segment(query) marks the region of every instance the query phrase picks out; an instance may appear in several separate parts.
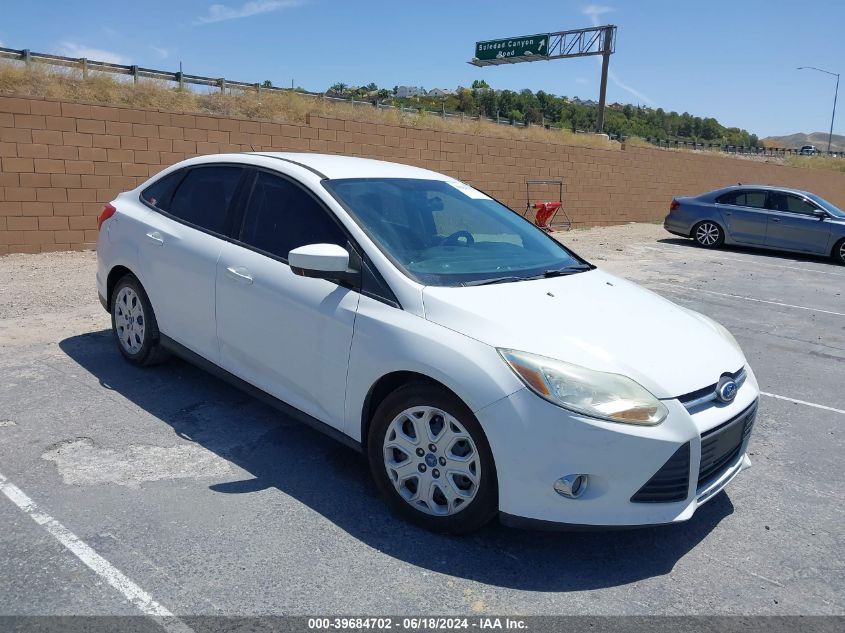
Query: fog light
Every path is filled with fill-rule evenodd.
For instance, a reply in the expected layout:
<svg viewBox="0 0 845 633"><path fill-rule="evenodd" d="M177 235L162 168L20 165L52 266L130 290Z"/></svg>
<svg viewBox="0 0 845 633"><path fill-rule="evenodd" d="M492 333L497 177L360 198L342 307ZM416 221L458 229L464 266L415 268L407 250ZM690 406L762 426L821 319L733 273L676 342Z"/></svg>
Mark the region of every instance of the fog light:
<svg viewBox="0 0 845 633"><path fill-rule="evenodd" d="M568 498L577 498L581 496L586 489L588 476L584 474L572 474L559 478L554 484L554 488L557 493Z"/></svg>

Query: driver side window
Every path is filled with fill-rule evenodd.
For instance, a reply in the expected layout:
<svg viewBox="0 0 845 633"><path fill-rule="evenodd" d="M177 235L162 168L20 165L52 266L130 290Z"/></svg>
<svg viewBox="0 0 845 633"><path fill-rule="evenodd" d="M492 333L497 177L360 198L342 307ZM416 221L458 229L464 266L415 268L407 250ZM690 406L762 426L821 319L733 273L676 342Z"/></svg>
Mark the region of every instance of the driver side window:
<svg viewBox="0 0 845 633"><path fill-rule="evenodd" d="M264 172L259 172L245 213L240 238L241 242L287 261L290 250L304 245L316 243L328 243L346 247L348 240L339 225L317 201L303 188L286 179Z"/></svg>

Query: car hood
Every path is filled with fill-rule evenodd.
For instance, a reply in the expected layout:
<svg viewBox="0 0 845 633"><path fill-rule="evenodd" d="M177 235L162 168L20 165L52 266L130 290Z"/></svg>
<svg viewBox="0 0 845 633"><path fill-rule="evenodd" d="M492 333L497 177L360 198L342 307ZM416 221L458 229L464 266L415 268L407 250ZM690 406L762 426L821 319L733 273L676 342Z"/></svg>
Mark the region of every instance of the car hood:
<svg viewBox="0 0 845 633"><path fill-rule="evenodd" d="M425 287L423 294L425 318L492 346L528 352L565 361L595 370L622 374L638 382L659 398L673 398L716 383L722 373L736 371L746 363L741 353L707 320L639 286L599 270L594 270L562 277L471 287Z"/></svg>

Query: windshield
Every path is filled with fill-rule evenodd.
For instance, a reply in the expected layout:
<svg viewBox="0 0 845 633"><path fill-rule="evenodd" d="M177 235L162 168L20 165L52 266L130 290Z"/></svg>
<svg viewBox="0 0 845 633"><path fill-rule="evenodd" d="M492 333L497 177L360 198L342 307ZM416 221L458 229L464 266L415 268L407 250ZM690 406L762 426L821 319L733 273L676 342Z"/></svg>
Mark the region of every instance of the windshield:
<svg viewBox="0 0 845 633"><path fill-rule="evenodd" d="M464 183L421 179L368 178L327 180L322 183L352 215L388 257L410 277L426 285L456 286L515 281L578 272L592 268L542 231L506 207Z"/></svg>
<svg viewBox="0 0 845 633"><path fill-rule="evenodd" d="M810 193L806 195L813 200L829 212L835 217L841 219L845 219L845 213L831 203L824 199L819 196Z"/></svg>

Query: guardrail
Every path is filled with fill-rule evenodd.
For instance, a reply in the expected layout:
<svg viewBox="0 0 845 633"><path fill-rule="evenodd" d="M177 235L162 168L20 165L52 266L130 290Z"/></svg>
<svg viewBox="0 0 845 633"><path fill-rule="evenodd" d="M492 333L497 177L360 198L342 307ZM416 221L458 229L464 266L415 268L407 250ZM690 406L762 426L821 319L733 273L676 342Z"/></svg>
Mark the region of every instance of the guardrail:
<svg viewBox="0 0 845 633"><path fill-rule="evenodd" d="M827 152L819 150L809 153L794 149L757 146L742 146L714 143L702 143L691 141L659 139L659 138L646 137L644 140L656 146L705 150L718 150L726 153L750 155L777 156L795 155L816 156L828 155L834 157L843 157L843 152Z"/></svg>
<svg viewBox="0 0 845 633"><path fill-rule="evenodd" d="M136 84L141 79L150 79L175 83L183 90L187 84L218 88L222 92L234 90L243 91L254 91L260 95L264 92L286 93L304 97L350 104L354 107L363 106L398 110L405 114L416 114L421 112L446 118L466 120L482 120L492 123L530 128L530 124L502 118L493 119L479 115L474 116L459 112L448 111L444 108L433 110L421 106L415 107L388 104L375 100L355 99L354 94L348 97L329 94L325 92L314 92L298 89L267 86L260 83L253 83L147 68L135 65L126 65L51 54L34 52L27 49L13 49L0 47L0 59L6 59L22 62L27 65L38 63L81 70L83 78L87 78L90 72L100 72L132 77Z"/></svg>
<svg viewBox="0 0 845 633"><path fill-rule="evenodd" d="M82 78L87 78L90 72L100 72L132 77L136 84L141 79L150 79L175 83L183 90L187 84L217 88L224 93L228 90L254 91L260 96L263 92L295 94L302 97L349 104L353 107L360 106L397 110L404 114L414 114L423 113L449 119L472 120L519 127L532 127L532 124L499 117L494 119L481 115L468 115L462 112L447 111L444 107L438 110L431 110L423 106L415 107L388 104L376 99L355 99L354 94L348 97L329 94L325 92L314 92L218 78L152 69L134 65L128 65L43 53L32 52L28 49L15 49L0 47L0 58L22 62L27 65L38 63L81 70ZM770 148L698 143L693 141L670 140L645 137L646 141L660 147L719 150L726 153L780 156L802 154L799 150L784 148ZM607 134L611 140L624 141L627 137L623 135ZM543 120L539 126L548 129L554 129ZM843 157L843 152L834 152L829 155ZM815 155L824 155L828 152L816 151ZM577 133L594 133L576 129Z"/></svg>

